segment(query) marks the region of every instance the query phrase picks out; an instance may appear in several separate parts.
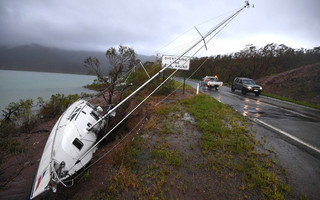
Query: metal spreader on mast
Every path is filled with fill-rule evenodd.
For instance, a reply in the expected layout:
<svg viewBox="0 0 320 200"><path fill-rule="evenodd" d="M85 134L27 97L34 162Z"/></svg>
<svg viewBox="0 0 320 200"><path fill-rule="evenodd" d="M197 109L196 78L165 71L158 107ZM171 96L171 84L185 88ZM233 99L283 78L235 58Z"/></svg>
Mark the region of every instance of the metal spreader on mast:
<svg viewBox="0 0 320 200"><path fill-rule="evenodd" d="M87 128L87 131L89 131L104 119L108 117L112 113L120 106L134 95L143 88L154 79L158 76L165 70L172 66L172 64L179 60L180 58L184 56L200 43L203 41L206 49L207 49L205 39L209 36L214 32L225 24L234 19L234 17L240 13L244 8L249 8L250 4L249 5L249 1L245 1L245 6L242 7L230 16L224 20L219 24L211 29L204 35L202 36L201 34L196 27L195 27L201 36L201 38L192 45L172 62L172 63L164 67L157 73L150 78L138 88L114 107L111 109L97 121L94 124ZM106 137L107 137L110 132L109 130L108 134L105 135L80 158L75 164L75 165L78 163L91 151ZM122 119L121 122L123 121Z"/></svg>

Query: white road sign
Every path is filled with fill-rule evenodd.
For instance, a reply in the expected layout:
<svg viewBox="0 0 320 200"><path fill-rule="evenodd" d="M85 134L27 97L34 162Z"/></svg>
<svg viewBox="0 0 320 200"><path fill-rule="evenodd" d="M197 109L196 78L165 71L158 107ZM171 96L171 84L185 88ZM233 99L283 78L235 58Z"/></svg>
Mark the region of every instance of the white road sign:
<svg viewBox="0 0 320 200"><path fill-rule="evenodd" d="M183 57L179 58L179 56L162 56L162 67L163 67L167 66L171 64L172 65L168 68L174 69L185 70L189 70L190 62L190 58L188 57Z"/></svg>

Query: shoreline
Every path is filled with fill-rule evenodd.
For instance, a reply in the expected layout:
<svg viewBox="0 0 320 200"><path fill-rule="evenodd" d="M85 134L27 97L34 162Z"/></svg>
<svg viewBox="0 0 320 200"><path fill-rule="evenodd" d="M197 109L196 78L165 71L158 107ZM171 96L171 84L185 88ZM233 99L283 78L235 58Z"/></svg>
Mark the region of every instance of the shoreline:
<svg viewBox="0 0 320 200"><path fill-rule="evenodd" d="M41 97L45 100L49 100L52 95L57 94L62 94L66 95L71 94L79 94L83 93L94 94L97 92L95 91L84 87L84 86L93 82L96 77L91 75L71 74L58 73L38 72L29 71L9 70L0 70L0 85L3 85L0 88L1 95L0 100L0 110L4 110L11 102L17 102L22 99L22 100L31 99L37 101L37 97Z"/></svg>
<svg viewBox="0 0 320 200"><path fill-rule="evenodd" d="M63 74L78 75L93 76L95 77L97 75L93 75L88 73L76 73L66 72L62 72L46 71L30 70L13 69L2 68L0 66L0 71L15 71L19 72L17 71L24 72L37 72L42 73L57 74Z"/></svg>

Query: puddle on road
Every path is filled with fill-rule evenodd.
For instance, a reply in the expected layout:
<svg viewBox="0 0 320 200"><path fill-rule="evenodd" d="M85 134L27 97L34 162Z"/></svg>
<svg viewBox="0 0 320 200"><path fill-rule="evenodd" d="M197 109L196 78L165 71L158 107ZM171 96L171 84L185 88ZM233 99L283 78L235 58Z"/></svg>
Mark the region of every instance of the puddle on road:
<svg viewBox="0 0 320 200"><path fill-rule="evenodd" d="M223 94L222 95L218 92L215 92L203 91L204 93L209 95L213 97L217 100L226 104L228 104L234 108L237 112L246 117L248 117L252 119L265 118L276 119L281 120L286 119L284 120L305 121L310 121L314 122L316 120L315 119L307 117L308 116L302 116L298 114L282 108L273 106L268 104L261 101L260 97L255 97L254 94L246 94L251 96L245 96L240 93L238 94L240 95L233 95L232 101L225 101L225 98Z"/></svg>
<svg viewBox="0 0 320 200"><path fill-rule="evenodd" d="M251 106L246 104L244 105L232 105L232 106L237 112L246 117L248 117L252 119L264 118L269 119L287 120L302 121L310 121L310 119L293 113L284 109L267 106L259 106L261 105Z"/></svg>
<svg viewBox="0 0 320 200"><path fill-rule="evenodd" d="M246 104L243 108L243 110L242 115L248 117L246 116L251 117L253 117L250 115L253 115L254 118L257 118L262 117L260 116L264 114L265 113L261 110L262 109L258 107L254 108L249 108Z"/></svg>
<svg viewBox="0 0 320 200"><path fill-rule="evenodd" d="M237 112L246 117L248 117L252 119L265 118L280 119L278 120L284 119L297 120L301 121L302 120L307 120L303 117L295 114L291 112L284 109L273 107L274 106L262 105L262 104L260 99L254 99L239 97L243 102L245 104L241 105L232 105L232 106Z"/></svg>
<svg viewBox="0 0 320 200"><path fill-rule="evenodd" d="M245 102L244 103L243 105L232 105L232 106L237 112L246 117L258 119L256 118L259 118L266 113L264 111L261 107L261 103L260 99L254 100L253 100L249 98L243 98L241 99Z"/></svg>
<svg viewBox="0 0 320 200"><path fill-rule="evenodd" d="M278 120L287 119L297 121L310 121L311 119L295 114L292 112L288 111L284 109L279 108L269 107L268 109L267 107L265 114L262 116L265 118L280 119Z"/></svg>

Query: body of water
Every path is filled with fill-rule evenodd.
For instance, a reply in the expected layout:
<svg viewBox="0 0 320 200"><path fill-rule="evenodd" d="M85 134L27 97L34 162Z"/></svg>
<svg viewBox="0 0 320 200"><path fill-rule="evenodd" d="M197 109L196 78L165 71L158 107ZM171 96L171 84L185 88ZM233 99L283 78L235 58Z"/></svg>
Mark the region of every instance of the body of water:
<svg viewBox="0 0 320 200"><path fill-rule="evenodd" d="M67 95L70 94L80 94L84 92L89 93L94 93L94 91L84 88L83 87L84 85L91 84L96 77L95 76L83 75L68 74L56 73L34 72L20 71L0 70L0 111L4 109L10 102L16 102L22 99L32 99L36 100L38 96L46 100L50 99L51 95L59 93Z"/></svg>

